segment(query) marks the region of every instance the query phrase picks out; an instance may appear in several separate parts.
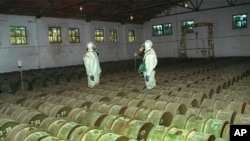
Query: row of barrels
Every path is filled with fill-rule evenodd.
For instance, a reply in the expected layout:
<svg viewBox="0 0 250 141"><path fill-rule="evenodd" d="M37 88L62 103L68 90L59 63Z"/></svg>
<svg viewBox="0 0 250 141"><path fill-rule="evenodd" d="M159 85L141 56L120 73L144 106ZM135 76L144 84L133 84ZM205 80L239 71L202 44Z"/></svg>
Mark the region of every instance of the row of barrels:
<svg viewBox="0 0 250 141"><path fill-rule="evenodd" d="M28 90L29 90L37 88L51 86L56 85L61 83L74 82L84 79L86 79L84 75L86 73L82 72L78 74L77 72L73 72L68 75L65 73L54 73L46 74L39 73L39 74L32 77L24 75L22 80L20 76L5 78L0 81L1 91L3 93L16 93L14 92L21 89Z"/></svg>
<svg viewBox="0 0 250 141"><path fill-rule="evenodd" d="M45 118L43 122L38 126L37 126L30 124L21 123L7 116L0 116L0 124L1 122L0 131L1 132L0 139L3 141L59 141L80 141L84 140L101 141L129 141L128 137L112 133L111 131L99 129L97 128L91 128L87 126L75 122L69 121L68 122L65 118L49 117Z"/></svg>
<svg viewBox="0 0 250 141"><path fill-rule="evenodd" d="M96 108L96 105L98 105L98 104L93 104L93 107L95 105ZM105 109L105 108L98 108L98 109ZM49 112L49 113L55 113L55 111L54 112ZM44 105L43 106L48 105L48 103ZM107 107L105 105L101 107ZM62 116L66 114L60 114ZM137 115L142 115L142 114L137 114ZM55 106L55 107L59 107L59 106ZM95 117L93 115L91 117ZM104 111L104 110L101 110L101 111ZM60 116L57 114L57 116ZM127 114L127 115L130 115L130 114ZM91 109L93 109L92 107ZM151 118L149 118L150 120ZM46 111L46 110L43 110ZM107 109L109 109L107 108ZM62 113L64 113L62 112ZM42 106L41 107L42 107ZM129 111L129 110L128 110ZM131 110L130 111L131 111ZM140 111L141 111L141 110ZM130 112L131 113L131 112ZM25 114L24 114L25 115ZM145 114L144 114L145 115ZM92 118L91 119L92 119ZM196 120L197 120L197 119Z"/></svg>
<svg viewBox="0 0 250 141"><path fill-rule="evenodd" d="M59 99L60 95L62 96L61 99L68 96L74 97L79 99L83 99L94 102L102 100L102 101L106 100L106 101L110 100L112 104L113 103L129 106L145 106L149 108L157 108L163 110L163 106L161 105L165 105L170 102L173 102L183 104L187 107L207 107L211 109L225 109L237 112L238 113L249 113L248 109L247 109L249 104L248 103L250 97L247 95L240 97L237 95L228 95L216 94L211 98L210 98L206 95L203 93L182 92L178 92L174 91L170 95L160 94L147 94L141 93L131 92L127 94L121 93L119 93L112 91L100 89L103 93L104 94L100 94L98 90L94 90L87 93L83 93L75 91L73 92L66 91L63 93L56 95L58 96L53 96L47 95L47 97L58 97L53 99ZM221 96L227 97L227 100L220 99Z"/></svg>
<svg viewBox="0 0 250 141"><path fill-rule="evenodd" d="M173 126L168 127L160 126L155 126L151 123L142 121L135 118L130 118L118 115L107 115L99 113L94 112L90 112L83 108L75 108L70 111L69 115L65 118L57 118L48 116L43 119L40 123L35 126L26 125L24 121L20 122L23 123L12 128L7 135L6 140L11 141L24 140L33 141L40 139L45 135L49 135L44 130L44 129L56 137L67 140L77 141L83 140L104 141L108 140L110 141L114 140L119 141L118 137L124 136L122 141L131 140L142 140L155 141L155 138L162 138L162 140L172 140L179 139L184 141L188 141L197 136L201 140L207 141L208 140L215 140L215 138L212 134L200 133L193 129L188 130L184 129L180 129ZM9 105L4 109L0 109L3 114L9 115L19 121L23 118L33 115L28 113L25 115L22 109L25 108L18 105ZM155 129L157 130L161 129L164 134L153 134L156 133ZM100 137L104 133L109 133L105 138ZM79 128L78 132L72 132L73 128L75 130ZM40 132L39 137L34 133L38 133L36 131ZM33 121L34 119L38 116L33 116ZM37 126L43 129L42 130L37 128ZM175 134L179 132L184 134ZM113 138L106 138L110 136ZM11 113L7 111L13 111ZM30 121L31 124L34 123ZM83 133L84 135L80 134Z"/></svg>
<svg viewBox="0 0 250 141"><path fill-rule="evenodd" d="M13 93L19 89L33 89L39 87L46 87L68 82L74 82L79 80L86 79L85 71L83 66L74 66L70 67L63 67L51 69L34 70L23 72L23 80L21 80L21 76L18 72L14 72L14 74L8 74L4 75L4 74L0 76L0 84L2 93ZM164 84L167 80L162 78L168 78L168 81L183 79L194 76L196 80L200 81L209 79L213 80L215 77L218 82L218 76L220 76L223 82L221 83L228 83L230 84L242 77L246 70L247 66L241 66L237 68L241 68L234 72L229 72L230 68L229 66L226 66L225 73L223 74L219 73L215 74L219 68L219 71L223 69L222 67L223 65L220 66L215 64L217 69L211 69L207 72L203 74L198 70L203 68L198 66L205 66L202 64L197 65L199 69L196 69L196 66L189 67L182 63L183 64L176 66L174 71L168 71L169 73L159 68L160 75L156 76L157 79L160 84ZM121 62L109 63L102 63L103 71L104 74L112 74L112 70L119 73L119 72L124 73L124 71L132 65L130 61ZM180 73L177 68L182 68L180 67L185 66L185 70L180 69ZM195 64L196 61L190 61ZM165 63L164 61L160 61L161 63ZM212 68L214 66L207 65ZM217 61L213 63L218 63ZM198 71L199 73L194 73ZM222 64L224 63L226 62L222 62ZM236 64L234 68L238 66L236 66ZM202 62L197 61L200 63ZM191 72L188 71L191 70ZM227 80L224 79L227 78ZM203 72L205 71L200 71ZM170 72L175 72L173 73Z"/></svg>
<svg viewBox="0 0 250 141"><path fill-rule="evenodd" d="M126 92L125 93L126 96L135 98L134 97L136 96L137 98L139 97L150 96L155 100L165 100L170 97L173 98L172 96L183 97L187 97L185 98L192 97L196 97L196 98L200 104L205 98L220 99L224 99L224 101L222 103L228 102L232 100L241 101L248 103L249 96L246 94L240 96L240 98L237 94L231 95L230 95L226 93L222 94L218 93L214 94L213 93L211 88L200 88L182 87L178 87L173 90L171 90L172 86L170 89L170 90L166 87L160 87L160 89L154 89L150 92L154 93L154 95L148 95L141 94L141 92L140 90L131 88L124 88L129 90ZM118 95L117 92L117 91L112 91L111 93L108 89L112 88L110 86L104 89L105 84L104 86L88 91L88 92L92 93L96 93L110 94L114 96L119 95L121 96L123 94L121 90L119 93ZM163 94L171 95L169 96L164 96L166 95L160 96L156 94L158 93ZM138 90L140 93L136 93L130 91L135 91L133 90ZM115 89L117 90L120 87L114 87L111 89ZM221 91L226 91L226 89L222 89ZM73 86L80 87L79 85L75 85ZM111 96L109 95L105 95L109 97ZM82 96L83 94L81 93L80 95ZM50 89L46 89L44 90L48 90Z"/></svg>
<svg viewBox="0 0 250 141"><path fill-rule="evenodd" d="M103 91L103 95L100 95L98 88L90 91L90 93L83 93L75 91L71 92L66 90L64 93L60 93L60 95L48 95L44 96L46 100L53 102L58 102L63 101L64 104L63 98L67 100L65 101L70 101L76 103L69 97L73 97L76 99L83 99L89 101L93 103L99 101L110 101L114 104L118 104L126 106L144 106L150 108L156 108L164 111L164 107L170 102L180 103L179 105L183 104L186 106L179 106L182 107L191 107L195 108L202 107L206 107L210 109L219 110L224 109L222 110L227 110L234 111L238 113L249 113L249 104L245 101L248 101L249 97L245 97L241 102L236 99L232 99L224 100L218 99L219 94L214 95L213 99L206 98L206 95L197 94L195 95L190 95L190 93L184 93L177 95L168 96L168 95L145 94L135 93L130 93L126 95L123 93L119 93L111 91L99 89ZM32 91L29 95L27 91L28 97L37 95ZM180 113L185 113L185 108L180 108L182 112ZM110 91L110 95L108 94Z"/></svg>
<svg viewBox="0 0 250 141"><path fill-rule="evenodd" d="M25 70L21 72L15 72L0 74L0 93L13 93L17 90L22 89L29 90L42 87L46 87L69 82L76 82L80 80L85 80L86 78L86 74L85 69L83 65L78 65L76 66L71 66L46 69L34 70ZM127 71L131 71L131 66L133 66L133 61L129 60L128 61L112 62L105 62L101 63L102 68L103 72L103 75L107 74L111 74L115 72Z"/></svg>
<svg viewBox="0 0 250 141"><path fill-rule="evenodd" d="M90 108L91 109L93 110L93 109L103 109L99 111L105 111L106 108L106 111L109 109L107 105L103 104L102 107L102 108L99 107L100 108L96 108L99 106L96 105L101 105L101 103L96 102L92 104ZM136 113L134 112L138 110L138 107L132 107L130 108L130 107L126 109L128 110L126 110L127 112L124 112L126 116L133 115L132 113ZM54 114L58 112L52 110L53 108L51 107L59 107L57 106L45 106L50 104L47 102L43 102L47 104L45 104L42 106L40 107L49 107L47 108L42 108L45 109L52 109L50 110L54 112L50 112L50 111L46 114L53 113L54 113ZM51 101L49 100L53 97L50 95L49 94L47 98L46 99L45 97L46 101ZM146 114L145 113L145 110L144 113L144 114L140 113L142 114L137 114L139 115L148 115ZM45 112L49 110L41 110ZM173 107L177 107L175 104ZM60 99L59 96L58 99ZM61 114L64 115L66 114ZM141 109L140 111L142 111ZM149 109L148 111L150 111ZM53 116L52 114L51 116ZM57 116L59 116L58 114ZM149 119L151 119L150 117ZM97 110L94 110L95 111Z"/></svg>
<svg viewBox="0 0 250 141"><path fill-rule="evenodd" d="M147 90L143 89L143 85L144 81L140 78L132 79L132 81L124 77L118 77L115 75L109 75L117 77L113 78L104 78L105 82L96 89L87 89L82 83L77 86L75 82L65 93L66 88L64 88L65 84L42 89L38 89L40 93L36 91L26 97L26 95L18 92L11 96L17 97L10 100L3 98L11 102L26 105L34 106L47 115L56 116L69 117L69 111L73 111L72 107L68 106L68 112L58 110L64 108L66 103L75 107L82 106L100 113L95 115L103 115L100 117L109 117L109 114L113 113L125 114L126 117L131 116L130 118L137 118L144 119L154 112L159 111L169 113L168 115L178 115L187 117L187 119L182 121L186 124L189 119L195 119L195 121L200 121L199 127L204 127L205 123L203 121L209 117L213 119L227 117L227 122L236 123L236 121L244 121L249 123L249 117L247 114L241 114L241 112L237 112L231 111L224 115L225 111L216 109L214 105L218 105L229 104L234 105L232 101L225 101L220 104L217 99L216 96L220 94L223 89L213 91L213 96L210 92L205 94L207 98L197 100L195 97L191 99L199 101L197 105L193 104L186 105L180 102L181 98L183 100L188 98L186 96L192 95L195 93L182 93L181 91L193 90L199 88L203 91L209 91L215 87L204 90L204 87L207 87L205 81L203 87L197 87L197 85L201 80L189 82L181 77L177 80L171 80L163 84L170 84L170 87L163 85L158 86L159 89ZM155 100L159 101L154 103L161 103L162 107L173 105L178 108L181 104L186 110L181 114L181 112L173 108L174 112L155 109L150 109L147 105L154 102ZM199 107L203 102L208 104L209 108ZM28 96L41 99L39 100L41 101L26 99ZM159 92L166 94L160 98L165 99L163 102L158 100L160 99ZM164 124L163 120L158 119L156 123ZM54 102L65 102L60 104L50 104ZM225 89L231 87L223 87L220 82L218 85ZM67 95L64 100L58 97ZM175 83L180 85L177 87L173 87ZM112 88L112 94L110 94L109 88ZM84 114L89 114L84 108ZM160 138L165 138L166 133L165 133ZM228 83L233 85L238 84L238 80L237 83ZM57 94L56 96L51 96L52 93ZM77 89L73 87L79 87L76 91L71 91ZM197 97L201 94L199 90ZM57 95L59 101L55 100ZM226 124L224 130L228 129ZM186 130L184 125L182 130ZM105 111L109 113L101 113ZM129 123L125 122L125 126ZM173 99L170 102L169 98ZM242 110L243 113L247 110ZM120 103L113 103L114 101ZM101 95L105 93L107 95ZM18 97L23 95L24 97ZM179 119L185 119L183 117ZM168 124L168 127L172 124ZM218 140L221 138L215 138ZM234 108L238 110L239 108ZM53 111L48 112L49 110ZM231 117L231 120L228 118ZM188 84L184 83L188 82ZM88 121L90 121L91 117Z"/></svg>

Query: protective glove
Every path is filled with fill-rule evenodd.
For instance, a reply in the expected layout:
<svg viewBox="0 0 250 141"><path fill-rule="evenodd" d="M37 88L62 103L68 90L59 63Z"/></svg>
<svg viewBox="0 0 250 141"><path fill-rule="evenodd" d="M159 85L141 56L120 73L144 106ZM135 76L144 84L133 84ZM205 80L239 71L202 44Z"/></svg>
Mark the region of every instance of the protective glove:
<svg viewBox="0 0 250 141"><path fill-rule="evenodd" d="M146 75L145 78L146 82L150 81L149 80L149 76Z"/></svg>
<svg viewBox="0 0 250 141"><path fill-rule="evenodd" d="M94 80L94 76L92 75L91 74L90 78L93 82Z"/></svg>

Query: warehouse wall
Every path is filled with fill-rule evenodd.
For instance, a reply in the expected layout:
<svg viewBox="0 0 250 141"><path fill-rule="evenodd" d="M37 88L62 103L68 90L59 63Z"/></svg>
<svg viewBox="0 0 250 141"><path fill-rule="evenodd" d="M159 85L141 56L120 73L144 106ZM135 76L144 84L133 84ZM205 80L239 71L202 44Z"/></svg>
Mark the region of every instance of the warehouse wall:
<svg viewBox="0 0 250 141"><path fill-rule="evenodd" d="M86 43L90 41L94 41L94 30L97 28L103 28L105 33L105 43L96 43L96 45L100 50L100 55L99 57L101 62L109 61L113 61L126 60L133 58L134 52L136 52L139 45L142 41L142 25L125 24L95 21L87 22L83 20L62 19L56 18L49 18L43 17L39 19L29 16L0 15L0 73L7 72L18 71L17 62L19 60L21 60L24 71L25 70L56 67L76 65L82 64L82 57L86 50ZM28 45L10 45L10 31L9 26L25 26L27 30ZM61 27L62 39L62 43L50 44L48 38L48 27L51 26ZM80 43L72 44L68 42L67 32L68 28L73 28L79 28L80 32ZM109 40L109 29L117 29L118 33L118 43L111 43ZM135 30L136 34L136 43L128 43L128 30Z"/></svg>
<svg viewBox="0 0 250 141"><path fill-rule="evenodd" d="M47 68L65 66L77 65L82 64L82 56L86 51L86 43L89 41L94 41L94 30L97 28L103 28L105 32L105 43L96 43L96 45L100 50L100 55L99 57L101 62L112 61L126 60L135 58L134 54L138 51L138 47L142 44L144 40L149 39L153 41L157 56L162 58L178 56L178 48L180 47L181 27L182 20L194 20L195 23L206 22L213 22L214 44L215 57L242 56L250 56L250 49L249 45L250 29L249 21L250 13L249 4L247 5L202 11L198 12L190 12L186 9L181 7L176 7L171 10L172 16L168 16L164 13L158 15L158 17L146 22L142 25L116 23L95 21L87 22L83 20L79 20L52 18L43 17L38 19L31 16L0 15L0 73L17 71L17 61L21 59L24 70ZM195 34L187 34L187 48L207 48L207 27L199 27L194 30L199 33L197 40ZM28 45L11 45L10 42L9 26L26 26L28 37ZM168 36L152 37L152 25L164 23L172 23L173 27L173 35ZM48 40L48 26L57 26L61 27L62 35L62 43L58 44L50 44ZM232 15L246 13L248 14L248 28L242 29L232 29ZM67 35L67 31L69 27L75 27L80 29L80 38L81 42L78 44L72 44L68 42ZM109 40L109 30L114 28L118 30L118 43L111 43ZM189 50L187 55L191 58L207 57L203 55L200 50ZM136 43L128 43L128 30L135 30L136 38ZM207 3L208 1L204 1L202 8L209 8L209 6L217 5L222 6L226 4L226 2ZM175 15L175 13L180 13L183 12L186 14L181 14ZM248 0L240 0L244 2Z"/></svg>
<svg viewBox="0 0 250 141"><path fill-rule="evenodd" d="M207 10L196 12L189 12L190 10L180 7L174 7L171 11L172 16L167 16L163 14L159 14L157 18L152 19L144 24L143 28L144 33L143 34L145 39L151 39L154 43L154 47L159 57L178 57L178 48L180 47L181 31L181 26L182 22L188 20L192 20L196 23L202 23L204 22L213 23L214 49L215 53L215 57L241 56L250 56L250 20L250 13L249 4L239 6L224 8L217 9ZM207 48L208 46L207 40L208 34L206 25L201 27L195 28L195 32L198 32L198 38L196 39L195 33L190 33L186 34L187 42L187 54L189 58L206 57L208 56L201 53L201 49L195 50L190 48ZM152 36L152 25L163 24L164 23L172 23L173 27L173 35L163 36ZM248 28L240 29L232 29L232 15L248 13ZM202 4L201 8L207 9L216 5L222 7L228 5L226 1L207 0ZM237 2L248 2L250 1L244 0L243 0ZM176 13L184 13L182 14L174 15Z"/></svg>

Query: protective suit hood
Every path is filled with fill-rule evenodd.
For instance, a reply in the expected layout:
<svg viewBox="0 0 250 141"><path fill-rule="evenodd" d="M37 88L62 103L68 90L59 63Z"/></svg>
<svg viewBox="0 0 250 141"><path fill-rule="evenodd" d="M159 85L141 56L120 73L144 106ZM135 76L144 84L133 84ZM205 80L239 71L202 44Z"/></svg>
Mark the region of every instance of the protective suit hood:
<svg viewBox="0 0 250 141"><path fill-rule="evenodd" d="M144 43L145 48L145 52L149 51L152 47L153 45L152 41L150 40L146 40Z"/></svg>
<svg viewBox="0 0 250 141"><path fill-rule="evenodd" d="M93 42L89 42L88 41L87 46L88 51L93 51L95 47L94 43Z"/></svg>

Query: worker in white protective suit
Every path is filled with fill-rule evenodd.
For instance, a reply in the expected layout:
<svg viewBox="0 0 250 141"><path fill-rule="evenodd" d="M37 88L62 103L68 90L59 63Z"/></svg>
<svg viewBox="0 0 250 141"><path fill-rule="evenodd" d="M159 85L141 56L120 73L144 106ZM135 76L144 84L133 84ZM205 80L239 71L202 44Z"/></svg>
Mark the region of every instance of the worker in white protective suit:
<svg viewBox="0 0 250 141"><path fill-rule="evenodd" d="M88 86L89 88L93 88L95 86L99 84L100 81L101 71L102 73L98 57L99 54L97 48L96 48L94 43L93 42L89 42L88 44L87 42L87 51L83 57L83 61L85 66L88 82Z"/></svg>
<svg viewBox="0 0 250 141"><path fill-rule="evenodd" d="M140 51L143 51L144 53L143 59L138 71L139 73L143 74L146 86L147 89L151 89L155 87L156 86L155 73L155 69L157 65L158 61L156 54L153 48L152 49L153 44L151 40L146 40L140 49Z"/></svg>

